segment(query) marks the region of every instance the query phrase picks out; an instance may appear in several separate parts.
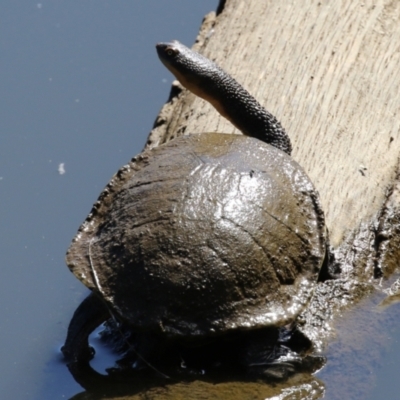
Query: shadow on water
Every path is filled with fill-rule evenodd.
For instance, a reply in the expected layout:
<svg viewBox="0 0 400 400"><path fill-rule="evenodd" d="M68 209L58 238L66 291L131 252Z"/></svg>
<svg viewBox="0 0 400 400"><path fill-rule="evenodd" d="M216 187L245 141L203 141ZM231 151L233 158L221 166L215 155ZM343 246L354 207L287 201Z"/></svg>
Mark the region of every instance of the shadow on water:
<svg viewBox="0 0 400 400"><path fill-rule="evenodd" d="M90 383L90 371L82 370L81 382L89 382L90 389L79 392L70 400L93 399L135 399L139 400L164 399L268 399L280 400L289 399L295 400L323 398L333 400L346 398L371 400L384 398L389 400L398 398L400 384L395 379L398 369L400 349L398 339L400 335L400 305L397 301L389 305L382 305L386 295L380 291L376 291L339 319L336 325L336 337L327 348L324 353L327 359L326 365L316 374L306 373L298 373L284 381L252 380L230 373L214 372L210 374L202 372L193 373L192 377L185 376L181 379L174 379L158 376L153 371L126 369L122 375L117 375L112 367L119 355L111 349L116 345L109 341L109 335L105 335L102 327L91 335L90 342L96 349L96 354L91 363L92 367L107 377L98 379L100 375L96 376L94 381ZM59 359L57 364L65 369L66 365Z"/></svg>
<svg viewBox="0 0 400 400"><path fill-rule="evenodd" d="M337 400L345 398L372 400L378 399L397 400L400 392L400 382L397 375L400 368L400 303L396 302L388 306L383 306L382 302L386 296L383 292L375 292L338 320L336 327L336 337L326 349L327 364L316 376L323 381L326 387L326 400Z"/></svg>
<svg viewBox="0 0 400 400"><path fill-rule="evenodd" d="M126 370L125 375L120 375L113 383L113 369L106 369L113 365L118 356L111 348L112 344L101 339L99 333L104 328L100 328L91 337L90 342L96 349L96 355L91 363L92 367L103 374L108 372L111 379L97 380L94 386L73 396L70 400L93 399L135 399L139 400L164 399L268 399L280 400L289 399L295 400L324 398L333 400L346 398L371 400L384 398L389 400L398 398L399 383L393 380L398 370L399 343L397 339L400 335L400 304L396 302L388 306L383 306L382 302L386 296L381 291L377 291L341 318L336 325L336 338L328 347L325 352L327 364L316 374L306 373L299 373L282 382L276 381L247 380L240 376L227 373L199 374L181 379L169 379L138 370ZM84 369L81 376L83 380L87 379Z"/></svg>
<svg viewBox="0 0 400 400"><path fill-rule="evenodd" d="M108 350L105 358L98 362L104 355L104 351L112 345L92 336L91 343L97 342L96 355L95 359L91 362L91 366L83 365L79 367L79 373L75 370L76 377L87 390L73 396L70 400L87 399L124 399L128 400L173 399L258 399L314 399L322 398L324 391L324 384L310 373L299 373L283 381L261 380L247 379L241 374L225 370L214 372L199 370L193 370L188 373L183 373L167 376L164 372L170 373L164 369L155 371L150 369L123 369L105 368L104 362L114 354L114 359L116 354ZM97 371L90 369L96 365Z"/></svg>
<svg viewBox="0 0 400 400"><path fill-rule="evenodd" d="M230 380L216 382L204 380L196 380L184 382L163 382L156 385L143 381L136 386L132 385L126 388L120 387L111 392L106 392L101 390L94 392L85 392L74 396L71 400L115 399L122 398L127 400L162 399L215 399L219 400L228 399L232 400L253 399L263 399L275 397L281 399L287 398L296 399L318 399L323 392L323 385L316 379L309 376L307 377L297 377L289 382L284 387L282 384L270 385L261 382L229 381ZM310 398L310 393L314 394Z"/></svg>

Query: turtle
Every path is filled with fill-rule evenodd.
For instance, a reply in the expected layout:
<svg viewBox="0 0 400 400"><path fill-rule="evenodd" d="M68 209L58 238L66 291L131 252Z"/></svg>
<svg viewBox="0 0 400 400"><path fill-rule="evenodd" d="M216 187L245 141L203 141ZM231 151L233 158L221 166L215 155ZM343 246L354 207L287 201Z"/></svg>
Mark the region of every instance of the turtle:
<svg viewBox="0 0 400 400"><path fill-rule="evenodd" d="M157 52L162 62L188 90L208 101L244 135L219 133L186 134L138 155L116 173L101 194L67 250L66 262L73 274L91 290L89 297L82 302L72 318L63 350L73 374L77 365L86 364L91 355L88 345L88 335L98 326L111 317L131 330L158 343L209 343L215 340L230 347L236 338L248 335L251 339L241 343L242 362L248 370L271 362L259 362L260 356L254 355L254 343L269 343L268 335L280 341L281 330L293 325L310 300L318 280L327 250L327 229L317 190L303 169L290 155L292 147L289 137L277 119L260 105L238 82L210 60L177 41L156 44ZM155 346L157 355L163 354L159 347Z"/></svg>

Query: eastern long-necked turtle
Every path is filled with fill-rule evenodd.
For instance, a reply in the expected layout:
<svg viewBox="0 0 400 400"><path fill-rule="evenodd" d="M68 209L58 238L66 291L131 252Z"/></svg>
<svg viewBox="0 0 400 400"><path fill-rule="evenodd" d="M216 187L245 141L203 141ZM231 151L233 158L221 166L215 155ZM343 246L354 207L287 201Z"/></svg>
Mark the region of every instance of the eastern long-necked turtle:
<svg viewBox="0 0 400 400"><path fill-rule="evenodd" d="M325 254L326 238L324 219L316 190L305 172L290 156L291 143L280 123L231 77L211 61L178 42L157 44L158 57L186 88L208 101L225 117L241 130L244 135L209 133L182 136L139 155L118 171L104 190L74 239L67 253L67 264L72 271L93 293L82 303L72 319L64 351L71 356L72 364L87 357L87 335L112 314L135 331L172 339L194 339L229 335L233 332L255 331L259 328L280 327L293 322L306 305L312 295Z"/></svg>

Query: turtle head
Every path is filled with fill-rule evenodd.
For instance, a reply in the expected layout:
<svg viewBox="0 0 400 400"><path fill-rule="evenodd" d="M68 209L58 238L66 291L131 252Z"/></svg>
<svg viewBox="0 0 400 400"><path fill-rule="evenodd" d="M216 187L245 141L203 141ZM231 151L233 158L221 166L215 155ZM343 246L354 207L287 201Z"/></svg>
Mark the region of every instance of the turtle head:
<svg viewBox="0 0 400 400"><path fill-rule="evenodd" d="M213 85L214 70L219 69L215 63L177 41L175 40L171 42L159 43L156 46L158 55L161 61L172 74L179 80L182 85L198 96L210 101L210 95L204 92L204 90Z"/></svg>

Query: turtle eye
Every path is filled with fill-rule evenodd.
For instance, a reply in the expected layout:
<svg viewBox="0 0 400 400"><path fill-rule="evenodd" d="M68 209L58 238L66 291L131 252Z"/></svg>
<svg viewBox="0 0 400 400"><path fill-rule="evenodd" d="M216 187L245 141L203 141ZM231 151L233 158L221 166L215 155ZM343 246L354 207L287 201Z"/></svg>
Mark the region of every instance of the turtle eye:
<svg viewBox="0 0 400 400"><path fill-rule="evenodd" d="M174 49L175 48L168 47L166 50L166 54L171 57L176 55L177 53L178 55L178 50Z"/></svg>

